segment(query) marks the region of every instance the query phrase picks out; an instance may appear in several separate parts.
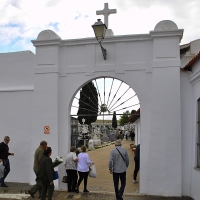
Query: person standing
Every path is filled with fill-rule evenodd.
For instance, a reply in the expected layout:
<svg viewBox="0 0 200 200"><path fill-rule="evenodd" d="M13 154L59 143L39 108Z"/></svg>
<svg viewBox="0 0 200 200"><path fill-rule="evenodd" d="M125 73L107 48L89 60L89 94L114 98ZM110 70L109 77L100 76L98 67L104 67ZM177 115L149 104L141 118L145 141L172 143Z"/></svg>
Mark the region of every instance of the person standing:
<svg viewBox="0 0 200 200"><path fill-rule="evenodd" d="M11 155L14 156L14 153L10 153L9 150L8 143L10 142L10 138L9 136L5 136L4 138L4 142L1 142L0 145L0 160L4 161L3 162L4 167L5 165L4 172L4 176L0 179L1 187L9 187L5 184L4 180L5 182L5 179L10 171L10 163L8 157L9 156Z"/></svg>
<svg viewBox="0 0 200 200"><path fill-rule="evenodd" d="M52 151L51 147L47 147L46 151L45 149L43 155L40 161L39 168L37 174L37 179L39 179L42 183L42 187L41 200L45 200L47 192L48 189L48 200L52 200L52 198L54 190L54 185L53 181L54 173L54 169L53 165L52 160L50 157L52 153Z"/></svg>
<svg viewBox="0 0 200 200"><path fill-rule="evenodd" d="M128 167L129 163L129 159L127 151L123 148L121 147L122 145L121 140L116 140L115 145L116 148L111 151L110 155L109 164L108 163L110 174L113 174L113 179L115 191L116 199L119 200L123 200L123 195L126 183L126 171ZM119 180L120 178L121 184L120 190L118 187L119 181Z"/></svg>
<svg viewBox="0 0 200 200"><path fill-rule="evenodd" d="M78 154L78 163L77 170L79 174L79 177L77 185L77 192L79 192L79 187L83 179L84 179L84 188L83 192L88 192L86 193L90 192L87 190L87 181L89 173L89 166L90 164L94 164L94 162L90 160L89 156L86 152L86 147L84 146L81 147L82 152Z"/></svg>
<svg viewBox="0 0 200 200"><path fill-rule="evenodd" d="M129 135L129 131L127 130L126 130L124 135L125 135L126 140L128 140Z"/></svg>
<svg viewBox="0 0 200 200"><path fill-rule="evenodd" d="M76 189L77 181L77 177L78 179L77 172L77 167L78 157L76 155L76 149L73 145L70 149L70 153L67 155L64 165L66 169L66 171L68 178L68 192L78 192L77 187Z"/></svg>
<svg viewBox="0 0 200 200"><path fill-rule="evenodd" d="M34 156L34 162L33 169L35 173L36 175L39 169L39 164L44 152L44 149L45 151L47 147L47 143L46 141L42 141L41 140L40 145L36 150ZM42 183L40 182L41 181L36 179L36 183L29 191L28 189L28 194L29 192L30 196L34 198L34 194L38 191L39 191L39 198L41 197L42 185Z"/></svg>
<svg viewBox="0 0 200 200"><path fill-rule="evenodd" d="M130 136L132 141L134 141L135 135L134 131L132 130L131 129Z"/></svg>
<svg viewBox="0 0 200 200"><path fill-rule="evenodd" d="M140 181L137 181L137 178L136 180L138 172L140 168L140 144L138 144L136 148L134 159L135 163L135 167L133 175L133 180L134 178L133 183L137 183Z"/></svg>

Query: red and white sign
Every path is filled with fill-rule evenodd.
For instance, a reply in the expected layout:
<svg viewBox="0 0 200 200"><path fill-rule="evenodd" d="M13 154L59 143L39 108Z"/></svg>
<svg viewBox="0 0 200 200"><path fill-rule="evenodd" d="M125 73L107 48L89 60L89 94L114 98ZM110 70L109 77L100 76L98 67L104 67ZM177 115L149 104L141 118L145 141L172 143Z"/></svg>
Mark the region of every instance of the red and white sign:
<svg viewBox="0 0 200 200"><path fill-rule="evenodd" d="M50 134L50 126L44 126L44 134Z"/></svg>

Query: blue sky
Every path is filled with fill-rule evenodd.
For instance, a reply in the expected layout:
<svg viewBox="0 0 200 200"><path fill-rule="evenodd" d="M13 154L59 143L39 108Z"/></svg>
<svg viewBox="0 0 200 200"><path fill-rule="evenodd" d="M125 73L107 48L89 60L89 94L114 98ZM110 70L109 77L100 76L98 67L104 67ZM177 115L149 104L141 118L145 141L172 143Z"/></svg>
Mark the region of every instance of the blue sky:
<svg viewBox="0 0 200 200"><path fill-rule="evenodd" d="M138 1L132 0L95 0L43 0L0 0L0 49L0 53L28 50L35 52L35 49L30 41L37 38L38 34L43 30L50 29L57 33L62 39L73 39L78 38L95 37L91 26L99 18L103 20L103 16L96 16L96 10L102 10L104 6L104 3L109 3L109 9L117 9L117 14L113 14L109 16L109 26L113 31L115 35L138 34L149 33L160 20L171 20L175 22L180 29L184 29L184 34L181 43L182 44L188 43L193 40L199 39L200 35L200 21L199 23L200 13L198 10L200 6L200 0L148 0L142 0Z"/></svg>

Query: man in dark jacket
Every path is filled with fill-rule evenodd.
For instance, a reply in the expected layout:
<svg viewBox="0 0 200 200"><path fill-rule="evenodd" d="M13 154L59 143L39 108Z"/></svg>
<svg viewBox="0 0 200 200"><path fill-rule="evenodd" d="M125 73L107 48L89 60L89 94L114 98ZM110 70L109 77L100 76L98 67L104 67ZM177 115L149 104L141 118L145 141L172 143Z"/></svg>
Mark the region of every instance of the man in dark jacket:
<svg viewBox="0 0 200 200"><path fill-rule="evenodd" d="M42 189L41 200L45 200L46 194L48 189L48 200L52 200L52 198L54 190L54 185L53 181L54 169L53 165L52 160L50 157L52 153L51 147L47 147L47 149L45 150L43 155L40 161L39 169L37 174L37 178L41 180L42 184Z"/></svg>
<svg viewBox="0 0 200 200"><path fill-rule="evenodd" d="M134 172L133 177L134 178L133 183L138 183L137 179L135 178L137 178L137 174L140 168L140 144L138 144L136 148L135 157L134 158L135 164L135 168Z"/></svg>
<svg viewBox="0 0 200 200"><path fill-rule="evenodd" d="M4 176L0 179L1 187L8 187L4 182L5 179L10 171L10 165L8 157L10 155L14 156L14 153L10 153L9 150L8 144L10 140L10 137L9 136L5 136L4 138L4 142L1 142L0 145L0 160L4 161L3 162L4 167L5 166L4 172Z"/></svg>
<svg viewBox="0 0 200 200"><path fill-rule="evenodd" d="M34 162L33 169L36 175L37 175L38 170L39 168L39 164L44 152L44 151L47 147L47 142L43 140L43 141L40 142L40 146L36 149L34 156ZM31 196L32 197L34 198L34 194L38 191L39 191L39 198L41 198L42 183L38 180L40 179L36 179L36 184L29 190L28 191L28 192Z"/></svg>

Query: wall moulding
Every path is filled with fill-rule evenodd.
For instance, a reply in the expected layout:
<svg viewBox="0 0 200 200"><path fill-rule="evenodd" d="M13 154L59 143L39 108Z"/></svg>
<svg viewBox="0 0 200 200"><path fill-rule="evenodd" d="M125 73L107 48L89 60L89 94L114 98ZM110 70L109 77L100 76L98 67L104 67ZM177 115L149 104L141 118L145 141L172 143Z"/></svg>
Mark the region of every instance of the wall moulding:
<svg viewBox="0 0 200 200"><path fill-rule="evenodd" d="M189 78L190 83L193 85L196 83L200 81L200 70L196 71L195 73L191 74L191 76Z"/></svg>
<svg viewBox="0 0 200 200"><path fill-rule="evenodd" d="M20 86L18 87L0 87L0 92L12 92L27 91L34 91L34 86Z"/></svg>

